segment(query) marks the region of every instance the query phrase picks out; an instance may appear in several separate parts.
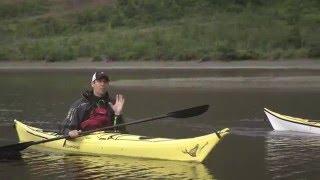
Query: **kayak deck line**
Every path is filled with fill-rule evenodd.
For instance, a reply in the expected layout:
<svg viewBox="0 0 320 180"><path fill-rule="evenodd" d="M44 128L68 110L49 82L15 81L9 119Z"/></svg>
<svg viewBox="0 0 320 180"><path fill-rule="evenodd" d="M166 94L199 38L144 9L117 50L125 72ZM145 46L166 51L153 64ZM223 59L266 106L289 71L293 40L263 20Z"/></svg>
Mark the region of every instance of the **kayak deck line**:
<svg viewBox="0 0 320 180"><path fill-rule="evenodd" d="M35 134L27 130L25 131L30 134L44 139L48 139L48 138Z"/></svg>
<svg viewBox="0 0 320 180"><path fill-rule="evenodd" d="M205 135L191 138L180 139L162 138L158 138L127 134L123 134L116 132L107 132L101 131L73 139L61 139L31 146L38 149L44 148L51 151L61 151L67 154L78 154L101 155L129 156L130 157L145 158L169 160L182 161L202 162L207 156L223 138L225 136L231 132L226 127L225 129ZM51 132L43 132L42 129L26 125L16 120L14 121L18 137L20 142L36 141L54 138L61 136L59 134Z"/></svg>

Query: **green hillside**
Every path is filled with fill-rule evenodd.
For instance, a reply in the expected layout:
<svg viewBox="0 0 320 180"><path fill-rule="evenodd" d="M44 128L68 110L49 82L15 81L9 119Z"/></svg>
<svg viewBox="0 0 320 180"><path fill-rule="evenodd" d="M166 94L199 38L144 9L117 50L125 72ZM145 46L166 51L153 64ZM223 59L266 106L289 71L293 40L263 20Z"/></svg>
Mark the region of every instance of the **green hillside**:
<svg viewBox="0 0 320 180"><path fill-rule="evenodd" d="M320 0L267 0L131 0L2 0L0 4L0 60L15 60L62 61L86 58L98 61L106 58L118 61L131 60L227 60L316 58L320 57Z"/></svg>

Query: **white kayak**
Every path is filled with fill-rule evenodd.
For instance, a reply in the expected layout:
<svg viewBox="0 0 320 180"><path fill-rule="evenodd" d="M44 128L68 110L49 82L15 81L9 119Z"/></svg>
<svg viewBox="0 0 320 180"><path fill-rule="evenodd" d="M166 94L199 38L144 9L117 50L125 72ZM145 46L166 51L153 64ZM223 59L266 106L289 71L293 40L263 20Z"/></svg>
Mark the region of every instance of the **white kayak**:
<svg viewBox="0 0 320 180"><path fill-rule="evenodd" d="M280 114L272 111L264 107L264 111L267 116L268 120L270 123L273 129L279 131L295 131L300 132L313 133L320 134L320 121L306 119L294 117L289 116Z"/></svg>

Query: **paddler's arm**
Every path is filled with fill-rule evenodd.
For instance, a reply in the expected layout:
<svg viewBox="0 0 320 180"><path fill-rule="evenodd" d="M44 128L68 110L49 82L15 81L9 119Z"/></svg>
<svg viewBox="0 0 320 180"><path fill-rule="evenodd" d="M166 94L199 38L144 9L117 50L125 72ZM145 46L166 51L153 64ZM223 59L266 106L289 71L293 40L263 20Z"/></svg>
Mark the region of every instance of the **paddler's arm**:
<svg viewBox="0 0 320 180"><path fill-rule="evenodd" d="M115 103L114 104L110 103L109 104L111 107L113 111L113 117L112 115L113 125L121 124L124 123L122 116L123 107L125 102L125 98L121 94L117 94L116 97ZM126 133L126 127L124 126L120 127L115 129L118 130L122 132L122 133Z"/></svg>
<svg viewBox="0 0 320 180"><path fill-rule="evenodd" d="M60 133L64 135L68 135L72 137L76 137L77 135L76 131L78 131L80 126L79 125L81 119L84 115L84 108L82 108L81 103L81 101L76 101L70 108L68 112L67 116L64 121L63 120L62 126L60 129ZM72 133L69 133L70 132Z"/></svg>

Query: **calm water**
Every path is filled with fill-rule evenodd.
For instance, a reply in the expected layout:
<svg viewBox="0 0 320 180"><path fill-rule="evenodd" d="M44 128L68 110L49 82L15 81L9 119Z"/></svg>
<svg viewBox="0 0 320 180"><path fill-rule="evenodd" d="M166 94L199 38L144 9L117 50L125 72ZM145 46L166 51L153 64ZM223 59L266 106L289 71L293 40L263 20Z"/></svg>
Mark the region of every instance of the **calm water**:
<svg viewBox="0 0 320 180"><path fill-rule="evenodd" d="M207 113L198 117L180 120L171 119L152 122L128 127L129 131L134 134L174 138L183 138L201 135L209 133L216 129L227 127L231 128L232 134L226 137L205 160L203 164L195 163L184 163L171 161L149 160L121 157L69 156L63 154L48 152L44 152L28 149L22 152L21 160L0 160L0 178L5 179L33 179L37 178L46 179L94 179L98 178L111 179L154 179L158 178L181 179L256 179L298 178L316 179L320 177L320 136L300 133L287 132L281 133L272 131L264 119L263 108L268 107L273 110L294 116L305 117L313 119L320 119L319 107L320 97L320 91L312 91L308 89L292 90L279 89L273 90L272 87L268 89L228 89L220 90L203 87L190 88L170 87L157 88L116 86L117 80L129 79L191 77L191 73L185 72L170 73L130 72L123 71L110 73L115 85L110 89L112 95L118 92L126 96L125 113L126 121L153 116L187 107L205 104L212 105ZM66 71L49 73L39 72L0 73L0 146L18 141L12 125L13 119L21 120L31 125L48 129L56 129L57 122L64 118L70 104L80 96L80 92L87 88L91 73ZM209 77L218 75L210 72L195 73L199 77Z"/></svg>

